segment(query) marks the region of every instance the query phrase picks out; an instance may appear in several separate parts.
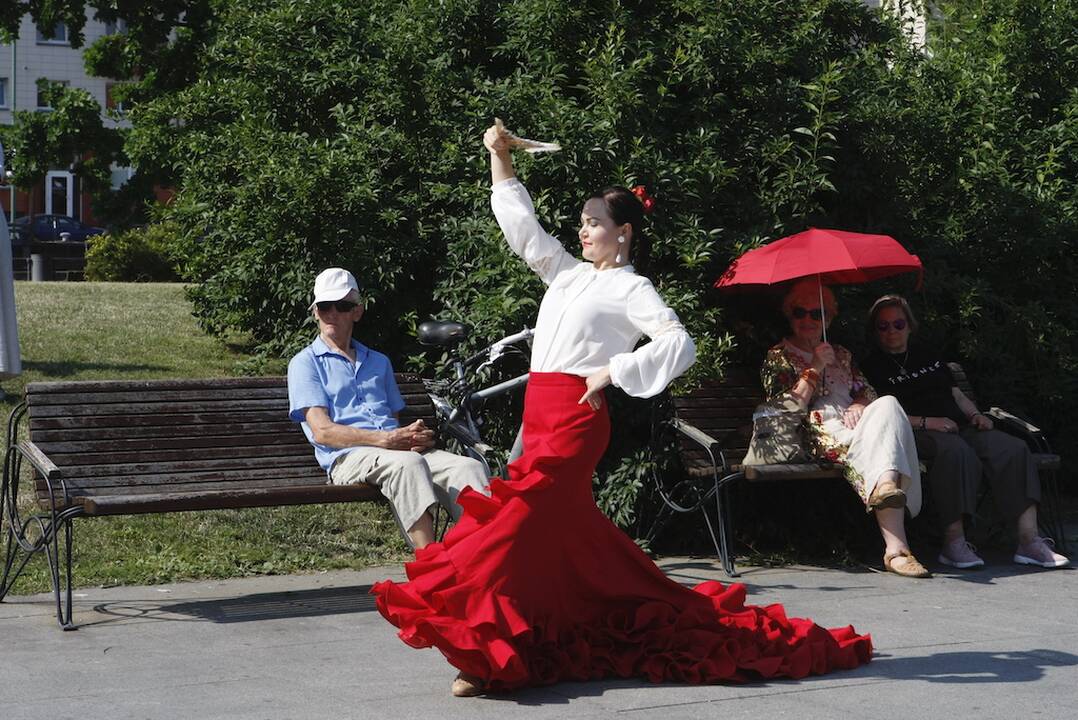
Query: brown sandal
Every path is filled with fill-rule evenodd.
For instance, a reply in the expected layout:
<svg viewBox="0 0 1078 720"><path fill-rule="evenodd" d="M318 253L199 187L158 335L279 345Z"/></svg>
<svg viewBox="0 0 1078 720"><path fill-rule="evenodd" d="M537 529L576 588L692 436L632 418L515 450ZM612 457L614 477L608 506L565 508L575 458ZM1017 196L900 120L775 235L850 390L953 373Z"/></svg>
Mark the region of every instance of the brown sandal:
<svg viewBox="0 0 1078 720"><path fill-rule="evenodd" d="M891 487L885 490L881 490L879 486L875 488L869 498L868 505L869 509L874 510L893 508L905 508L907 499L905 492L899 488L893 483L888 483Z"/></svg>
<svg viewBox="0 0 1078 720"><path fill-rule="evenodd" d="M884 566L887 571L904 577L919 578L931 578L931 574L907 549L885 554L883 561ZM907 561L899 566L893 566L892 561L898 557L906 557Z"/></svg>
<svg viewBox="0 0 1078 720"><path fill-rule="evenodd" d="M451 686L451 692L454 697L474 697L482 694L486 692L485 684L480 678L460 672L454 680Z"/></svg>

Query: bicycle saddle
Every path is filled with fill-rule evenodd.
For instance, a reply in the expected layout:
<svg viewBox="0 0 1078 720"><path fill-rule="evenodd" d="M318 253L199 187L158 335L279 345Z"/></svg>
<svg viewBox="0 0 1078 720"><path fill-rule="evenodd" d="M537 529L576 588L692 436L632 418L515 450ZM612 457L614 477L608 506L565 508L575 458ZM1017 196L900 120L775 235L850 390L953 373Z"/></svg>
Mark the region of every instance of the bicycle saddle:
<svg viewBox="0 0 1078 720"><path fill-rule="evenodd" d="M468 338L469 327L459 322L432 320L421 323L417 330L417 338L421 344L439 346L452 346Z"/></svg>

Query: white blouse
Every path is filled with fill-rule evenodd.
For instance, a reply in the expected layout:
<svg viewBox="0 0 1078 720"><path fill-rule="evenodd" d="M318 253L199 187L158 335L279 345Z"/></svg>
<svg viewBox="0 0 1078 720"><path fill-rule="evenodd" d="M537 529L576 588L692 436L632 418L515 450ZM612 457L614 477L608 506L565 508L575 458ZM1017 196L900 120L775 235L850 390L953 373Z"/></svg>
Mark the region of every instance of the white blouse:
<svg viewBox="0 0 1078 720"><path fill-rule="evenodd" d="M598 271L592 263L578 260L568 253L560 242L544 231L537 220L531 198L520 181L513 177L492 186L492 209L511 249L537 273L548 287L540 307L535 327L531 370L538 372L557 372L586 377L609 365L612 383L634 397L650 397L657 394L695 362L695 345L673 310L666 306L649 280L636 274L631 265ZM633 350L643 334L651 338L651 342Z"/></svg>

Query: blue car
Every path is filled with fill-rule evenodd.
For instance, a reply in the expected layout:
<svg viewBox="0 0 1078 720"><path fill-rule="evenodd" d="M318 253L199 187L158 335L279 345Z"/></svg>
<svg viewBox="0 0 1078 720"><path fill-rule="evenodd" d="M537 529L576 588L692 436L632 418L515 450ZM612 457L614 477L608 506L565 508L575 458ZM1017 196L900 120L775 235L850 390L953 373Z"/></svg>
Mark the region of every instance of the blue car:
<svg viewBox="0 0 1078 720"><path fill-rule="evenodd" d="M85 242L88 237L106 233L105 229L88 225L68 216L53 214L40 214L30 216L18 217L10 226L13 246L18 246L37 241L62 241Z"/></svg>

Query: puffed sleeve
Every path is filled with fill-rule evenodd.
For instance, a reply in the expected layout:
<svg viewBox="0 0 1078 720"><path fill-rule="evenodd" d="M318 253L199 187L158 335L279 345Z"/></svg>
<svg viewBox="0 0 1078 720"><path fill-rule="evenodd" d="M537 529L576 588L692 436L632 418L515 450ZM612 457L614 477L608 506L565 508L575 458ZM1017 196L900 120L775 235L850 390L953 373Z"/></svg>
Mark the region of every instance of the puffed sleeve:
<svg viewBox="0 0 1078 720"><path fill-rule="evenodd" d="M576 266L580 262L571 256L559 242L542 228L536 217L533 203L526 189L518 179L511 178L492 185L491 204L496 218L510 248L528 264L548 286L560 272Z"/></svg>
<svg viewBox="0 0 1078 720"><path fill-rule="evenodd" d="M674 311L665 304L650 282L645 279L630 295L627 305L627 316L632 325L650 338L649 342L633 351L614 355L610 360L609 365L612 383L631 396L645 398L655 396L693 364L696 352L695 345Z"/></svg>

